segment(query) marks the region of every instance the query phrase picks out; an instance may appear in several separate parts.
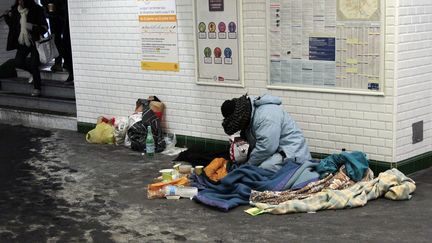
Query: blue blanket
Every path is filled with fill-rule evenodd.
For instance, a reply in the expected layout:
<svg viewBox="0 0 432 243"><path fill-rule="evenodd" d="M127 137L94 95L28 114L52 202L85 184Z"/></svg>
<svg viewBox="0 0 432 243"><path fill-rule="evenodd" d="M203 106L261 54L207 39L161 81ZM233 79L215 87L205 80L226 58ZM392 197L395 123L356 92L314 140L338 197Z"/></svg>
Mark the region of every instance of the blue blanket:
<svg viewBox="0 0 432 243"><path fill-rule="evenodd" d="M363 178L365 173L369 167L369 163L366 154L362 152L358 151L351 152L343 152L340 154L333 154L321 160L320 164L317 166L316 171L320 173L322 178L326 176L330 173L335 173L343 165L345 165L345 169L349 177L354 181L358 182Z"/></svg>
<svg viewBox="0 0 432 243"><path fill-rule="evenodd" d="M274 191L281 191L289 189L298 189L303 187L309 183L318 180L319 174L313 170L318 164L319 161L308 161L301 163L297 163L293 161L289 161L276 173L251 165L244 165L232 171L217 184L210 182L203 176L192 176L192 185L200 189L198 195L193 199L204 204L215 207L223 211L227 211L240 205L245 205L249 204L249 197L252 189L259 191L271 190Z"/></svg>

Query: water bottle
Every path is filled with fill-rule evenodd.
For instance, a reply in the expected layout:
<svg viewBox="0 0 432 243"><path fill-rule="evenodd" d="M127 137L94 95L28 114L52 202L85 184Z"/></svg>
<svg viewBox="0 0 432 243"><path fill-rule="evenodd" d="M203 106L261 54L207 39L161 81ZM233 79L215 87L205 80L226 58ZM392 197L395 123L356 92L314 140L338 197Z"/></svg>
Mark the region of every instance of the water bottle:
<svg viewBox="0 0 432 243"><path fill-rule="evenodd" d="M146 146L146 155L149 157L153 157L155 152L155 144L152 132L151 126L148 126L147 129Z"/></svg>
<svg viewBox="0 0 432 243"><path fill-rule="evenodd" d="M181 187L173 186L169 185L171 186L167 186L164 188L165 192L165 196L178 196L191 199L198 194L198 188L194 187Z"/></svg>

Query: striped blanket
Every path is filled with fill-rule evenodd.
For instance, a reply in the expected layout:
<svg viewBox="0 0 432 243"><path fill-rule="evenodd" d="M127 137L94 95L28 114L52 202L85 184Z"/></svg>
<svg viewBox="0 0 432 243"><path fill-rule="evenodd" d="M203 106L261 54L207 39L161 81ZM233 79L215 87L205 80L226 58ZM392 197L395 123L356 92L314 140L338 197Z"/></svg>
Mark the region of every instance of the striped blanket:
<svg viewBox="0 0 432 243"><path fill-rule="evenodd" d="M263 213L282 214L304 212L315 212L319 210L351 208L363 206L370 200L383 196L388 199L395 200L407 200L411 198L411 194L416 190L415 182L411 179L407 177L397 169L394 168L379 174L379 176L372 180L359 182L346 189L340 190L325 189L304 199L299 199L289 200L276 205L251 201L250 203L256 207L245 211L252 215L257 215Z"/></svg>

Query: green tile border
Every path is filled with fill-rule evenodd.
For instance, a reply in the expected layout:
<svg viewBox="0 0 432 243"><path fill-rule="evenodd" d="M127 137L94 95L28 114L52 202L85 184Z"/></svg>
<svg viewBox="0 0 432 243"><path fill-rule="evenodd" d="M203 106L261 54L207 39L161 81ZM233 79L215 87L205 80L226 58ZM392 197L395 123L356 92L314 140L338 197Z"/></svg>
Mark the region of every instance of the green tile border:
<svg viewBox="0 0 432 243"><path fill-rule="evenodd" d="M414 172L428 168L432 166L432 151L430 151L423 154L410 158L407 159L396 163L396 168L405 173L405 174L409 174Z"/></svg>
<svg viewBox="0 0 432 243"><path fill-rule="evenodd" d="M375 175L377 175L380 173L392 168L396 168L405 174L410 174L414 172L428 168L432 166L432 151L412 157L408 159L397 162L386 162L374 160L370 160L369 167L371 168ZM313 158L322 159L329 155L328 154L318 153L311 153Z"/></svg>
<svg viewBox="0 0 432 243"><path fill-rule="evenodd" d="M224 149L228 149L229 145L229 142L220 140L202 138L189 136L181 135L176 135L177 141L176 147L188 147L193 145L198 147L202 149L203 151L208 152L220 150Z"/></svg>
<svg viewBox="0 0 432 243"><path fill-rule="evenodd" d="M96 126L97 125L92 123L78 122L77 124L77 128L79 133L86 133L95 128Z"/></svg>
<svg viewBox="0 0 432 243"><path fill-rule="evenodd" d="M382 172L391 168L396 168L405 174L409 174L432 166L432 150L423 154L415 156L411 158L402 161L396 162L387 162L372 160L370 160L370 167L377 176L381 172ZM192 145L198 146L200 148L205 152L218 151L229 148L229 142L220 140L210 139L203 138L176 134L177 143L176 146L179 147L188 147ZM82 133L86 133L94 128L97 125L90 123L78 122L78 132ZM312 152L312 157L318 159L326 158L329 154L320 153L316 153Z"/></svg>

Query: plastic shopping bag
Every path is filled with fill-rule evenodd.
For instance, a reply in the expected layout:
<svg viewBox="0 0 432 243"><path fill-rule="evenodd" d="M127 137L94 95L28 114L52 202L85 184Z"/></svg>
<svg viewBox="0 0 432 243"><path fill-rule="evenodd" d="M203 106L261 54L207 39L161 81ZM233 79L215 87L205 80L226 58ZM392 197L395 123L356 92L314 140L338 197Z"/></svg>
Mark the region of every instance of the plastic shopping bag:
<svg viewBox="0 0 432 243"><path fill-rule="evenodd" d="M39 54L40 63L45 64L51 61L55 58L59 56L59 53L54 41L54 38L51 34L49 37L43 38L39 41L36 42L36 47Z"/></svg>
<svg viewBox="0 0 432 243"><path fill-rule="evenodd" d="M116 145L123 145L124 143L128 127L128 117L120 117L116 119L115 120L114 126L115 132L114 130L115 141Z"/></svg>
<svg viewBox="0 0 432 243"><path fill-rule="evenodd" d="M234 135L230 137L230 157L231 161L232 161L239 164L246 162L248 157L249 145L246 140L243 139Z"/></svg>
<svg viewBox="0 0 432 243"><path fill-rule="evenodd" d="M110 124L102 122L96 125L96 128L88 132L86 136L86 140L90 143L97 144L112 144L115 142L114 131L114 127Z"/></svg>

